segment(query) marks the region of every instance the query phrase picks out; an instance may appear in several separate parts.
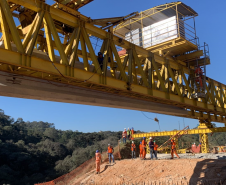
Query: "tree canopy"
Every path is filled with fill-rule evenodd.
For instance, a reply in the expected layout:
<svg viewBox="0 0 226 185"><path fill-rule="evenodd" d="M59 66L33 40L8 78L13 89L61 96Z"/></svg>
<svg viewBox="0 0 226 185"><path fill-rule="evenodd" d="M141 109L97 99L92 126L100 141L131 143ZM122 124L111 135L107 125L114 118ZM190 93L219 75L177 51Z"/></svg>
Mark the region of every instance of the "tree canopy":
<svg viewBox="0 0 226 185"><path fill-rule="evenodd" d="M0 176L0 184L21 184L30 185L35 183L49 181L69 172L94 156L96 150L105 151L107 150L107 145L109 142L114 145L116 145L121 136L121 132L107 132L81 133L83 132L68 130L64 131L56 129L53 123L41 122L25 122L22 118L18 118L16 121L12 118L4 113L4 111L0 109Z"/></svg>

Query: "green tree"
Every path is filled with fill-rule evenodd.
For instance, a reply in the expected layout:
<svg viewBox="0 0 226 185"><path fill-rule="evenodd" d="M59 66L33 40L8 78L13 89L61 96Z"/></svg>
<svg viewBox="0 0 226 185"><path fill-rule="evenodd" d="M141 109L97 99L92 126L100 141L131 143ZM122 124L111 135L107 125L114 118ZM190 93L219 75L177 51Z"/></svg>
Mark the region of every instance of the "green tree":
<svg viewBox="0 0 226 185"><path fill-rule="evenodd" d="M56 129L54 128L48 128L44 131L43 135L44 133L44 137L45 136L48 138L52 139L53 141L57 141L58 139L58 133Z"/></svg>

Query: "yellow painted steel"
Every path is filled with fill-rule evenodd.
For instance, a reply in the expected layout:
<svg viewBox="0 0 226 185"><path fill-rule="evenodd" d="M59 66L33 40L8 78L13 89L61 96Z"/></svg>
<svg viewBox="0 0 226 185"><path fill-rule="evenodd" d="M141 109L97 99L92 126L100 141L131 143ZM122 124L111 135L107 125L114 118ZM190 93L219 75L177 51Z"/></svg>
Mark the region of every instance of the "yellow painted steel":
<svg viewBox="0 0 226 185"><path fill-rule="evenodd" d="M201 146L201 152L204 153L208 153L209 151L208 137L207 133L203 133L205 134L200 134Z"/></svg>
<svg viewBox="0 0 226 185"><path fill-rule="evenodd" d="M200 123L197 129L190 129L186 130L185 135L195 134L199 134L200 138L201 146L201 152L204 153L208 153L209 151L208 134L209 133L222 132L226 132L226 127L222 127L214 128L210 122L200 122ZM146 133L142 133L134 134L132 136L133 138L137 138L148 137L146 138L153 137L172 136L177 134L178 132L178 130L174 130L174 131L155 132ZM182 154L184 150L180 150L178 144L178 139L179 138L175 137L176 147L176 148L178 152L179 150Z"/></svg>
<svg viewBox="0 0 226 185"><path fill-rule="evenodd" d="M110 32L101 29L91 24L92 20L69 8L66 12L66 5L50 6L43 2L36 0L0 0L1 29L0 30L3 34L4 48L0 48L0 70L20 75L28 76L72 85L96 90L132 98L176 106L188 111L183 117L226 123L226 114L225 110L226 106L226 85L220 83L210 78L206 78L206 99L195 99L190 96L195 92L194 85L194 69L187 67L184 61L193 57L202 55L203 51L199 51L191 54L180 56L175 60L165 54L164 57L153 53L141 47L122 39ZM7 3L13 3L24 7L29 12L36 14L36 18L27 22L28 26L24 28L21 26L16 27L12 14ZM104 69L101 71L94 48L89 37L91 34L104 42L102 49L106 56L104 59ZM120 59L116 46L126 50L126 55ZM60 55L60 59L54 55L54 50L58 50ZM63 27L67 26L71 32L67 33ZM35 47L36 43L40 46L38 51ZM60 39L59 34L63 35L65 39ZM35 56L34 52L38 52L40 57ZM79 56L83 62L77 62ZM78 49L80 41L82 50ZM89 59L92 63L91 65L87 64ZM107 66L111 67L109 71L106 70ZM61 42L66 40L70 38L69 42ZM44 31L42 28L42 21L44 24ZM175 3L168 5L175 6ZM176 44L169 47L176 47ZM57 8L62 6L62 10ZM24 39L23 44L20 39ZM14 46L14 49L9 49ZM54 63L55 67L51 64Z"/></svg>
<svg viewBox="0 0 226 185"><path fill-rule="evenodd" d="M186 153L187 150L185 149L178 149L177 152L178 154L185 153Z"/></svg>
<svg viewBox="0 0 226 185"><path fill-rule="evenodd" d="M178 133L178 130L174 130L172 131L157 132L143 133L133 134L132 137L134 138L151 137L169 136L170 136L174 135ZM190 129L186 130L186 134L202 134L218 132L226 132L226 127L220 127L216 128L206 128L194 129Z"/></svg>

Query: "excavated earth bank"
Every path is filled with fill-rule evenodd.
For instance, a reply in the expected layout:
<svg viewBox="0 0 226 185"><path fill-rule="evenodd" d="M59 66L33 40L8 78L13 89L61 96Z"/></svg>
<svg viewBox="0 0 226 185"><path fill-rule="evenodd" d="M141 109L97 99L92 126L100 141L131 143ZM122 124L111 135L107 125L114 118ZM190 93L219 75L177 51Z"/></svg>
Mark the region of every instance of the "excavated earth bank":
<svg viewBox="0 0 226 185"><path fill-rule="evenodd" d="M91 171L79 177L72 179L68 184L101 184L105 185L107 184L111 185L120 184L181 184L226 184L226 159L175 159L171 160L167 159L157 160L143 160L137 159L133 160L129 159L124 159L126 160L116 161L116 165L110 165L106 163L101 165L101 173L97 175L93 169Z"/></svg>

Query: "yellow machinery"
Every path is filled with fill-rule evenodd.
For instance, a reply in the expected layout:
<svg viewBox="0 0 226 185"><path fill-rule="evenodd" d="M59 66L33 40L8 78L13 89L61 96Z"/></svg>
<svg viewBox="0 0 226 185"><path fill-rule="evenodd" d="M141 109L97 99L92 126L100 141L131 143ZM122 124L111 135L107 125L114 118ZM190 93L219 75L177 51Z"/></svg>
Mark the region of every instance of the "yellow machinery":
<svg viewBox="0 0 226 185"><path fill-rule="evenodd" d="M205 124L201 123L200 122L201 127L200 125L197 129L189 129L183 132L185 133L182 134L186 135L193 134L198 134L200 135L201 147L201 152L203 153L207 153L209 152L208 137L208 133L222 132L226 132L226 127L222 127L214 128L209 126L209 128L203 125ZM147 139L147 141L149 141L148 137L155 137L168 136L173 137L171 136L175 136L179 133L177 132L181 132L182 131L175 130L173 131L167 131L159 132L141 133L135 134L134 133L133 138L141 138L146 137ZM178 139L179 138L175 137L176 141L176 143L178 143ZM176 146L177 150L179 150L178 145ZM182 151L178 153L182 153L184 151Z"/></svg>
<svg viewBox="0 0 226 185"><path fill-rule="evenodd" d="M93 0L60 0L52 5L46 4L44 0L0 0L0 21L2 34L0 50L0 70L11 74L60 83L123 97L178 107L186 111L182 117L198 119L201 123L199 129L187 131L190 133L201 134L202 142L202 151L207 153L208 147L207 133L225 131L225 127L221 128L212 128L211 121L225 123L226 89L225 85L208 77L204 74L202 78L204 90L200 88L195 76L196 65L204 66L210 63L207 50L200 47L194 26L187 25L186 19L193 19L198 15L193 9L181 2L171 3L155 7L140 13L136 12L126 16L106 19L92 19L78 12L79 8L91 2ZM96 53L95 45L90 41L94 38L102 42L99 50L104 54L103 65L101 69ZM175 131L166 132L139 134L133 137L173 135ZM167 23L170 32L164 31L159 22L170 19L174 24ZM133 34L138 28L138 41L134 41L135 38ZM205 94L201 97L193 95L201 92ZM147 34L152 28L157 30Z"/></svg>

